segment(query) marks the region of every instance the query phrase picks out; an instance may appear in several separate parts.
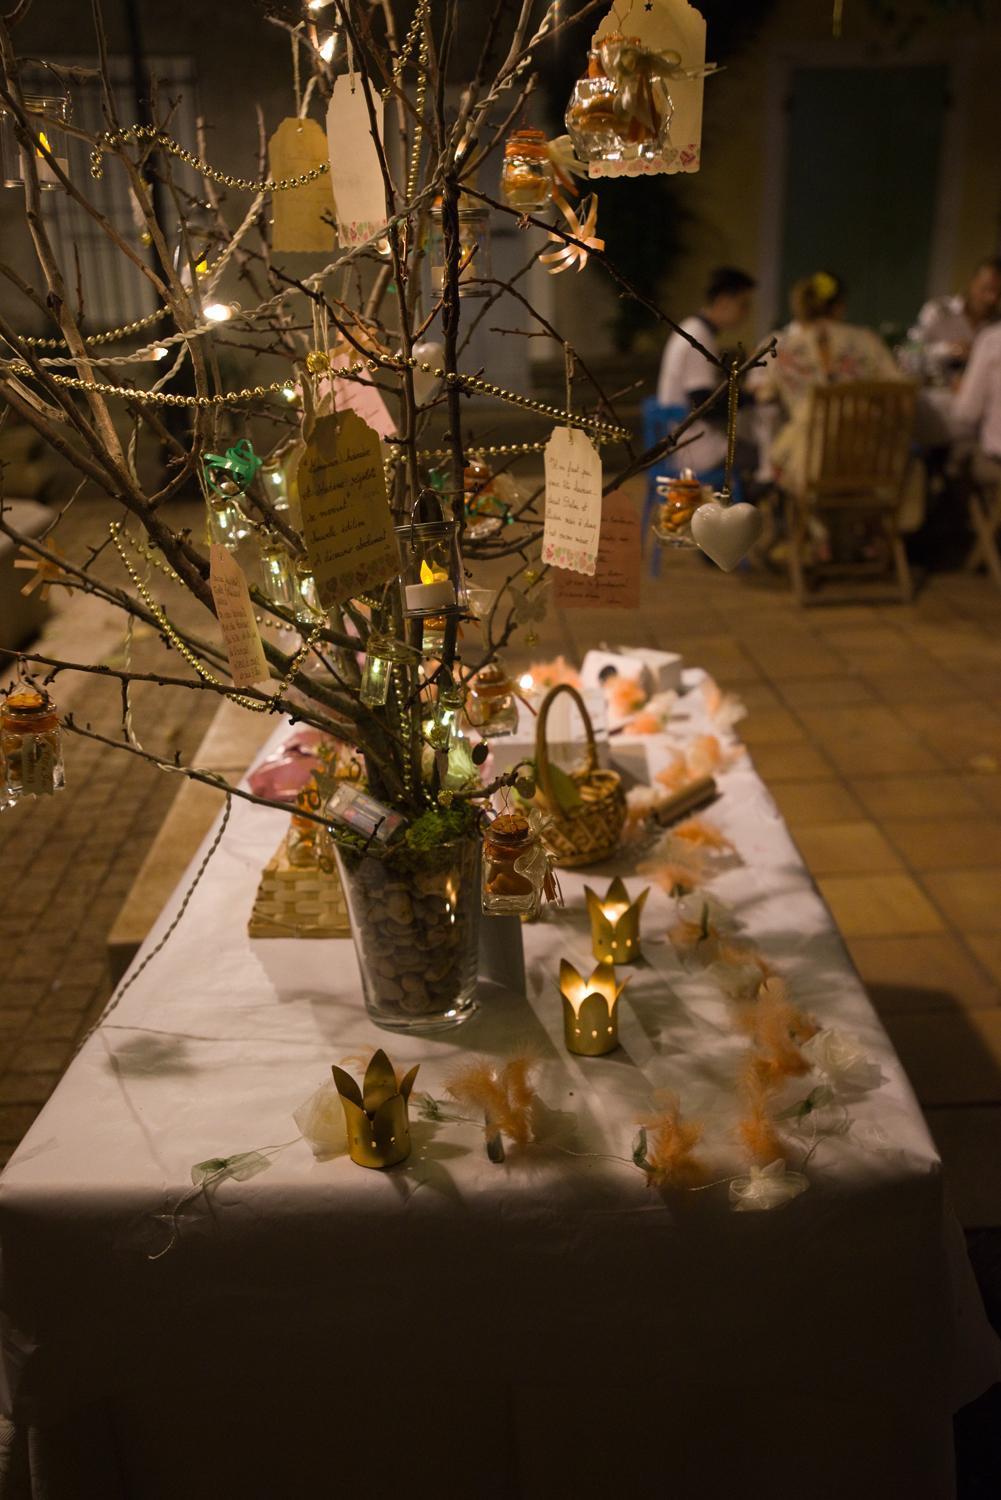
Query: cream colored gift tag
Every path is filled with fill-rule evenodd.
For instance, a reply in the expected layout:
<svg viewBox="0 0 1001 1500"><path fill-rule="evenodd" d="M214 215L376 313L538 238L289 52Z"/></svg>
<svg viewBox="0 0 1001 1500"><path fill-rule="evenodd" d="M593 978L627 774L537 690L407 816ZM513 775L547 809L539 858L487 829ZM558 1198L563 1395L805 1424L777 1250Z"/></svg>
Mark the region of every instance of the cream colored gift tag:
<svg viewBox="0 0 1001 1500"><path fill-rule="evenodd" d="M700 167L704 84L704 76L715 69L713 64L706 65L706 22L700 12L686 0L617 0L600 24L591 43L597 48L604 39L618 35L638 39L642 48L663 61L667 69L662 82L669 100L671 113L669 139L664 150L652 159L633 158L591 161L588 168L589 177L628 176L698 171Z"/></svg>
<svg viewBox="0 0 1001 1500"><path fill-rule="evenodd" d="M302 514L304 540L322 605L328 606L369 591L386 582L398 572L397 551L378 434L351 410L318 417L298 466L297 485Z"/></svg>
<svg viewBox="0 0 1001 1500"><path fill-rule="evenodd" d="M334 207L329 174L324 174L298 187L273 192L271 198L273 224L272 235L273 250L280 252L329 252L335 247L335 237L333 223ZM322 127L314 120L289 118L281 123L269 141L269 165L271 178L276 181L296 177L327 163L326 141Z"/></svg>
<svg viewBox="0 0 1001 1500"><path fill-rule="evenodd" d="M335 81L327 115L327 143L339 241L342 246L355 246L369 239L386 221L386 191L378 153L373 136L366 95L362 82L355 74L339 76ZM377 94L372 99L379 138L383 139L383 101Z"/></svg>
<svg viewBox="0 0 1001 1500"><path fill-rule="evenodd" d="M263 682L270 676L246 580L239 565L226 548L218 544L210 546L210 585L220 626L222 631L233 684L239 688L250 687Z"/></svg>
<svg viewBox="0 0 1001 1500"><path fill-rule="evenodd" d="M545 514L542 556L543 563L567 570L594 575L599 550L602 510L602 469L600 456L584 432L572 428L556 428L546 446L544 458L545 480Z"/></svg>

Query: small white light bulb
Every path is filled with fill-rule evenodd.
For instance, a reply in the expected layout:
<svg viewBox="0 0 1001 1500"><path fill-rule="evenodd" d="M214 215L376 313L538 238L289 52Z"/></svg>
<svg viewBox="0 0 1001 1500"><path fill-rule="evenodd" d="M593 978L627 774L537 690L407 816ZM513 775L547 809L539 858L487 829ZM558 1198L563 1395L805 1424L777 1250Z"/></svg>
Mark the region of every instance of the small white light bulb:
<svg viewBox="0 0 1001 1500"><path fill-rule="evenodd" d="M333 58L337 43L337 31L330 31L320 43L318 49L320 57L328 64Z"/></svg>
<svg viewBox="0 0 1001 1500"><path fill-rule="evenodd" d="M204 307L204 315L206 319L212 322L223 322L229 320L232 315L232 308L227 304L213 302Z"/></svg>
<svg viewBox="0 0 1001 1500"><path fill-rule="evenodd" d="M534 679L531 673L525 672L519 679L519 685L523 691L531 691L534 686Z"/></svg>

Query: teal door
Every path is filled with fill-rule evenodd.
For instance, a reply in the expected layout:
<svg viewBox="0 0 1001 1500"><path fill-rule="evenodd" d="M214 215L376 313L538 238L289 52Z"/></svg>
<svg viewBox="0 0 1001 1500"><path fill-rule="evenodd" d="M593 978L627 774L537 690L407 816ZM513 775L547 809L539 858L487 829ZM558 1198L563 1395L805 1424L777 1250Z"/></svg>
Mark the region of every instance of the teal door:
<svg viewBox="0 0 1001 1500"><path fill-rule="evenodd" d="M780 323L788 318L788 290L796 279L817 269L829 269L845 279L848 290L847 319L879 329L906 329L925 298L938 183L941 142L947 98L947 69L936 67L804 68L793 72L788 112L787 161L783 234Z"/></svg>

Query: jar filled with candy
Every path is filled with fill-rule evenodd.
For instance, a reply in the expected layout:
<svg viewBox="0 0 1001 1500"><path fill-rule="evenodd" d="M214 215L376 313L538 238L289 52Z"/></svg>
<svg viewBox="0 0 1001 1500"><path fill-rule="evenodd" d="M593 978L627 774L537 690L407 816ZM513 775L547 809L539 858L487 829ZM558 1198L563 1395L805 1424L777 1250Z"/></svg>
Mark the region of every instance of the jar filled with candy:
<svg viewBox="0 0 1001 1500"><path fill-rule="evenodd" d="M51 795L64 786L64 770L61 731L56 707L47 692L26 684L11 692L0 709L0 750L4 772L4 784L7 801L15 801L28 796Z"/></svg>
<svg viewBox="0 0 1001 1500"><path fill-rule="evenodd" d="M509 207L525 212L542 210L549 202L552 195L552 178L545 134L540 129L526 128L512 132L506 143L501 178L502 194Z"/></svg>
<svg viewBox="0 0 1001 1500"><path fill-rule="evenodd" d="M654 533L663 545L679 547L692 547L696 545L691 533L691 522L695 512L707 499L707 491L691 470L684 470L680 476L665 476L657 480L657 491L660 501L654 523Z"/></svg>

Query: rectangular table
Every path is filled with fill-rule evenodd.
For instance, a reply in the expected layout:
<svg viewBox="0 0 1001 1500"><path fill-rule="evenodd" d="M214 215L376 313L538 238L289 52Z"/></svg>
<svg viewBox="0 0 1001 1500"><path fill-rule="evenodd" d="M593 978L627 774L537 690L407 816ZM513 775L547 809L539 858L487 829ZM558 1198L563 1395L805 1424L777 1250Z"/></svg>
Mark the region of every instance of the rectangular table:
<svg viewBox="0 0 1001 1500"><path fill-rule="evenodd" d="M905 1076L771 798L745 756L720 777L722 796L709 815L738 851L710 885L819 1024L854 1032L881 1069L881 1083L850 1104L851 1132L821 1143L808 1165L811 1188L781 1211L733 1213L725 1179L745 1170L732 1139L734 1080L747 1049L713 980L681 963L665 936L674 905L655 888L643 919L645 957L622 999L620 1051L591 1061L566 1054L555 977L560 956L591 968L582 890L620 872L640 889L627 861L561 876L568 909L524 930L526 995L484 985L478 1016L442 1040L387 1036L367 1021L350 941L249 941L245 928L261 869L282 835L286 816L235 801L227 832L177 929L76 1059L0 1180L4 1409L15 1417L24 1492L54 1500L180 1500L406 1492L429 1500L635 1496L941 1500L953 1493L950 1413L998 1378L998 1356L943 1189L939 1161ZM539 1090L557 1126L554 1141L491 1164L475 1127L414 1120L412 1158L387 1174L360 1169L344 1157L316 1162L290 1116L339 1061L354 1067L381 1044L398 1065L422 1064L416 1087L439 1097L458 1056L504 1057L524 1044L540 1059ZM698 1193L661 1196L628 1163L638 1119L664 1087L704 1120L723 1183ZM190 1189L193 1163L287 1142L267 1170L243 1182L225 1180L182 1211L172 1249L171 1211ZM676 743L707 728L697 690L687 694L671 727ZM174 919L190 872L136 960L140 965ZM671 755L671 740L649 741L651 773Z"/></svg>

